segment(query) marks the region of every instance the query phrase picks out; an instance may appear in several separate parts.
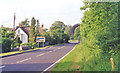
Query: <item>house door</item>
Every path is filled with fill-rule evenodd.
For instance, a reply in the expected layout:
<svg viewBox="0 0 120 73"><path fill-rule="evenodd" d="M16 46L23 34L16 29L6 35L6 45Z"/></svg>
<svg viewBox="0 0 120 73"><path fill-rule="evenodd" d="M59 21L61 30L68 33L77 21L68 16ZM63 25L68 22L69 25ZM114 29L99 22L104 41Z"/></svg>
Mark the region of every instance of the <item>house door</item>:
<svg viewBox="0 0 120 73"><path fill-rule="evenodd" d="M21 40L23 44L23 34L21 34Z"/></svg>

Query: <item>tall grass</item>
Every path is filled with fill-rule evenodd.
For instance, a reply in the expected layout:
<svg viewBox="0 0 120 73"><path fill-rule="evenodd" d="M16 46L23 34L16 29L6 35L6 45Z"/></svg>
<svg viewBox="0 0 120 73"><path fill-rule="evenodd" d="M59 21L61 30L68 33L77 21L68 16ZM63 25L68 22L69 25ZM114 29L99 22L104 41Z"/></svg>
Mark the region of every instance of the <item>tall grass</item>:
<svg viewBox="0 0 120 73"><path fill-rule="evenodd" d="M74 51L73 51L59 63L50 71L112 71L111 60L110 62L111 55L107 54L109 53L103 53L105 52L100 49L92 49L88 48L85 46L85 42L81 42L83 43L78 44L75 49ZM118 69L118 53L115 54L111 57L113 58L115 67L113 71L117 71Z"/></svg>

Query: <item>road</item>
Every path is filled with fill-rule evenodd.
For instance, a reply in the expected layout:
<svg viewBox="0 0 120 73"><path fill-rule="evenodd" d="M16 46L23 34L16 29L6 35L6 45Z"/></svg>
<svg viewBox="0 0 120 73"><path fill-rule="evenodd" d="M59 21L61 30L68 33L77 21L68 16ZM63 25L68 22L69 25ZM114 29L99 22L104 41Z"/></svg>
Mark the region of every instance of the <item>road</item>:
<svg viewBox="0 0 120 73"><path fill-rule="evenodd" d="M42 49L35 51L21 54L7 57L2 58L2 64L3 64L0 68L2 69L3 73L5 72L3 71L46 71L51 70L49 69L55 65L55 61L56 62L59 60L72 50L77 43L68 43L66 44L53 46L45 49Z"/></svg>

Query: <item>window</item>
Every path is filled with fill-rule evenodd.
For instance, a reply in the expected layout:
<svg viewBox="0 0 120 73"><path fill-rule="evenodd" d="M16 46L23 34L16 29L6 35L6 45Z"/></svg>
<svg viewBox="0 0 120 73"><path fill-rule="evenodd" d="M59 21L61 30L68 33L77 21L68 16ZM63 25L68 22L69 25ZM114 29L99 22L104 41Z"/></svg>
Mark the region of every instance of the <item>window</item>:
<svg viewBox="0 0 120 73"><path fill-rule="evenodd" d="M20 30L18 30L18 34L20 34Z"/></svg>

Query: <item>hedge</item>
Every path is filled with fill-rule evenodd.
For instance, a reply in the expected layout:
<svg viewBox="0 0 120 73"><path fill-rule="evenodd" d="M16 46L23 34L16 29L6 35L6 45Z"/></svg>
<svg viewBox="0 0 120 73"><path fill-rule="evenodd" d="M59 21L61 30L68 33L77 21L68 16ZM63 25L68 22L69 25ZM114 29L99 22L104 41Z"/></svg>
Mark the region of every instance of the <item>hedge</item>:
<svg viewBox="0 0 120 73"><path fill-rule="evenodd" d="M11 40L7 38L2 38L2 52L10 52L11 50Z"/></svg>
<svg viewBox="0 0 120 73"><path fill-rule="evenodd" d="M20 45L24 46L28 46L30 48L37 48L38 46L38 44L36 43L25 43Z"/></svg>

